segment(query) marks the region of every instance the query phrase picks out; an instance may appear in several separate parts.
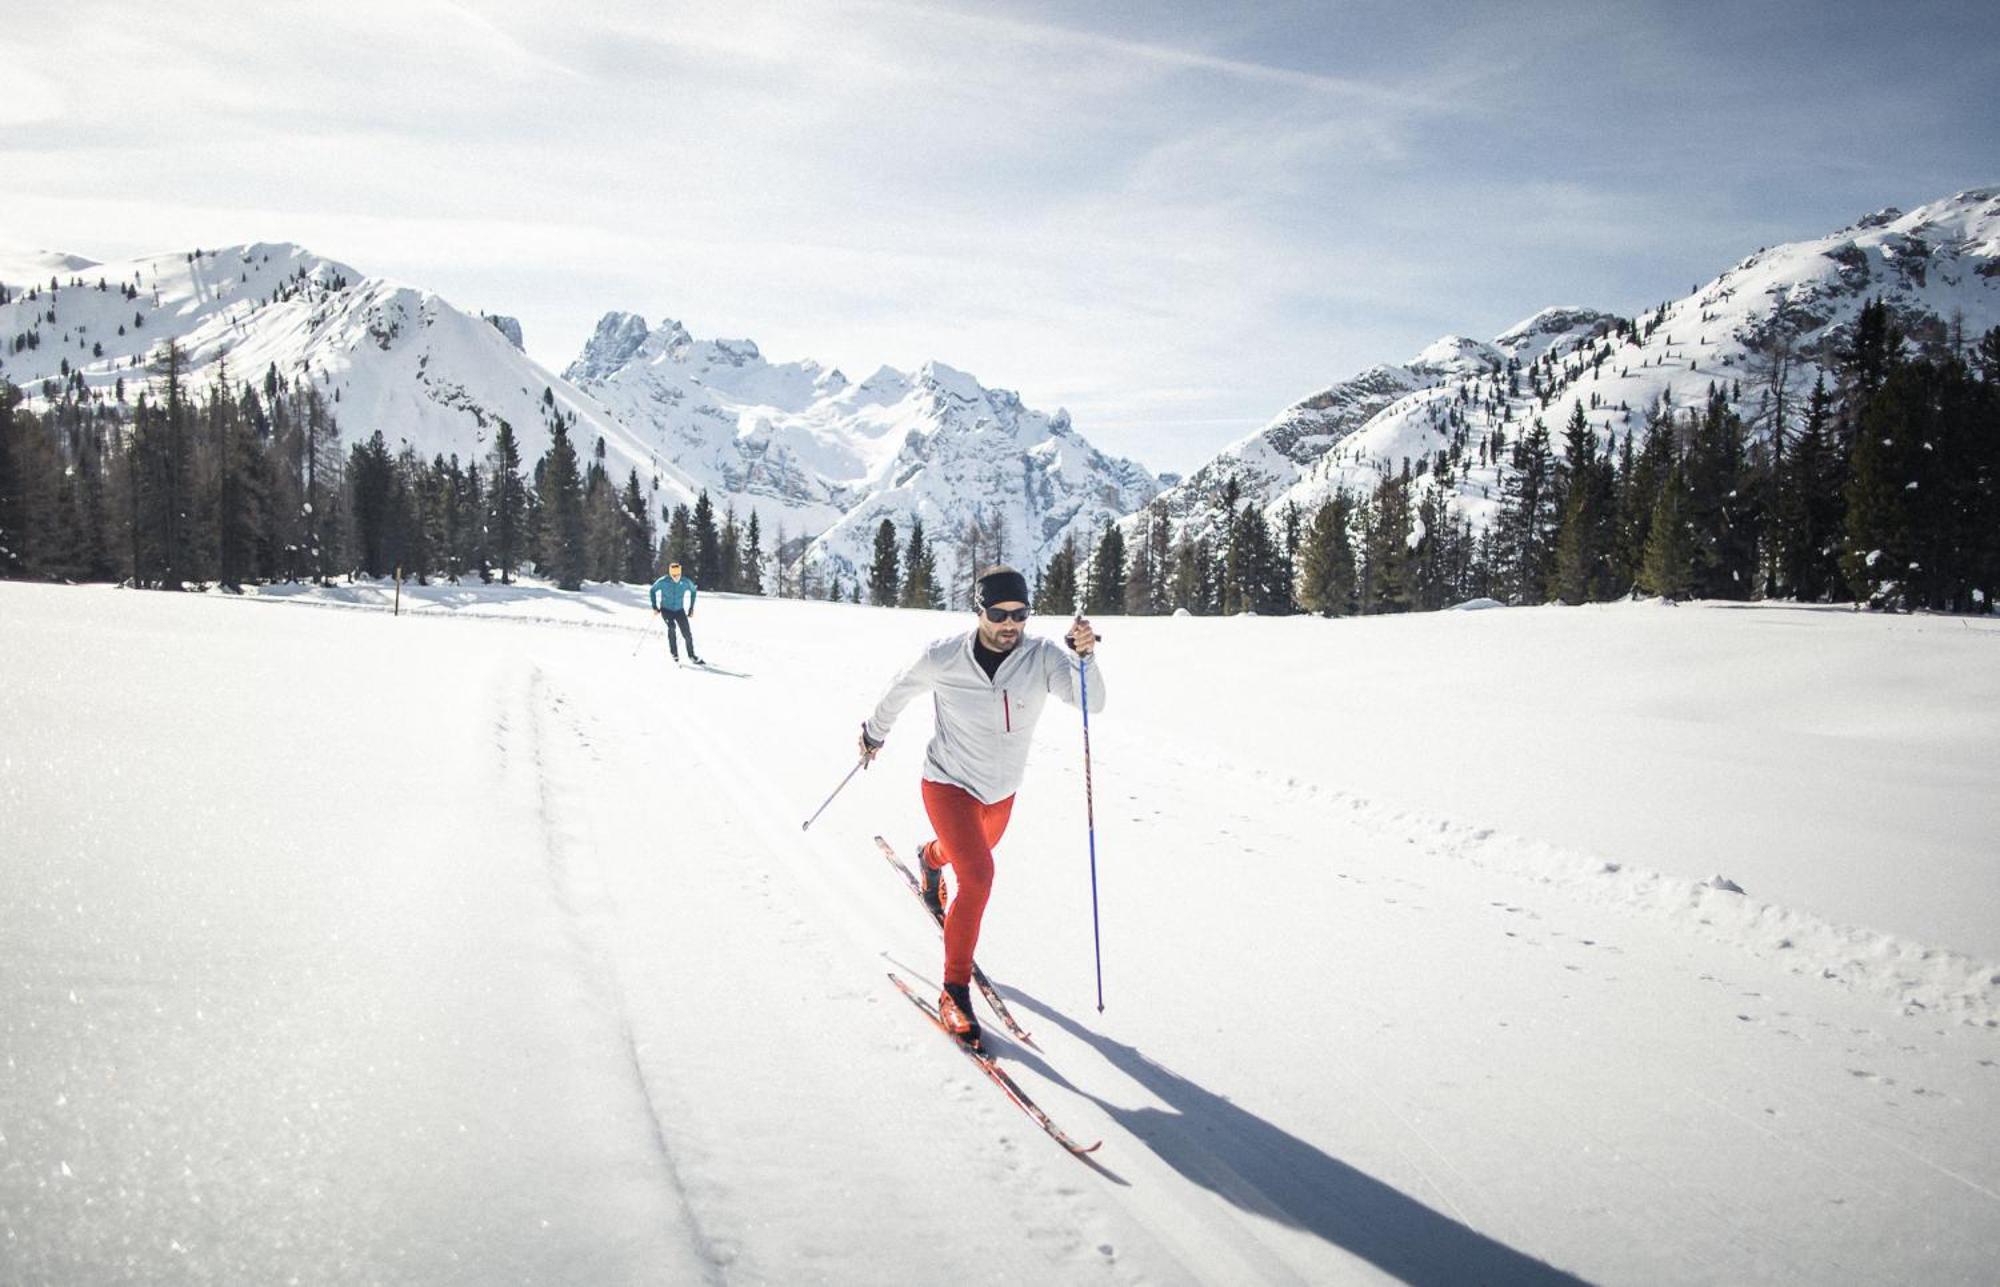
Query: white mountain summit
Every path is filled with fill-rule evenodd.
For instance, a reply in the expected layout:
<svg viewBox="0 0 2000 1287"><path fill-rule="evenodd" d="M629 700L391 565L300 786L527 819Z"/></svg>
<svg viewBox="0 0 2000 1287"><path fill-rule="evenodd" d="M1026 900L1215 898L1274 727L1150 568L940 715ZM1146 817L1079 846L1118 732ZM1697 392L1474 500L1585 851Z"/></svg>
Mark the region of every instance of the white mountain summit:
<svg viewBox="0 0 2000 1287"><path fill-rule="evenodd" d="M988 389L963 371L933 361L912 375L884 366L859 383L814 362L770 364L750 340L698 340L674 319L650 328L633 313L608 313L565 376L683 469L693 484L742 513L755 508L766 531L784 528L786 550L823 578L853 583L867 568L881 520L893 520L901 543L919 519L935 546L941 583L962 592L978 562L1004 557L1034 571L1070 536L1087 545L1104 525L1151 500L1158 486L1143 466L1101 454L1077 433L1065 412L1044 413L1025 407L1013 392Z"/></svg>

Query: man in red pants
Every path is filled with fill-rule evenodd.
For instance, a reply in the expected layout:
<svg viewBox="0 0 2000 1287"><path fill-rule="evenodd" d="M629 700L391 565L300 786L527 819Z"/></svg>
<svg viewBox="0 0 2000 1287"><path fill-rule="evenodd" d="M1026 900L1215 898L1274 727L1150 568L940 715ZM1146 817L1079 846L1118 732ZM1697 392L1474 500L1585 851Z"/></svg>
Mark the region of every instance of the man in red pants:
<svg viewBox="0 0 2000 1287"><path fill-rule="evenodd" d="M1073 620L1062 644L1023 633L1029 616L1027 583L1019 571L996 565L980 575L975 596L975 630L935 641L895 679L860 732L860 754L871 763L903 707L922 690L933 693L936 729L927 749L922 785L923 800L937 837L919 849L924 899L943 918L945 938L944 987L938 1010L948 1029L977 1046L981 1033L968 996L975 950L994 874L993 848L1004 833L1025 767L1033 728L1050 694L1076 707L1086 678L1091 713L1104 708L1105 688L1093 653L1097 639L1088 620ZM941 869L947 865L955 872L956 890L948 908L943 907Z"/></svg>

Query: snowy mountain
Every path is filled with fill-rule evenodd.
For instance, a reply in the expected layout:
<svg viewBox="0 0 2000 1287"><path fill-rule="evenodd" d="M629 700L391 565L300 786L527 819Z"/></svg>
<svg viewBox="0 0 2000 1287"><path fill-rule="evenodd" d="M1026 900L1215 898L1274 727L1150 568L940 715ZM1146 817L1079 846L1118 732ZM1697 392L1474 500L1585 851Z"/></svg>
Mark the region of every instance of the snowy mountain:
<svg viewBox="0 0 2000 1287"><path fill-rule="evenodd" d="M442 454L483 461L502 418L512 424L528 465L548 448L550 416L564 416L580 453L589 453L601 436L609 470L620 479L631 468L669 502L693 497L679 471L592 399L525 356L515 319L467 314L433 293L361 273L295 245L261 243L102 263L49 253L0 255L0 277L11 299L0 310L0 376L19 385L33 402L47 402L47 383L79 378L94 394L134 401L150 379L147 360L169 338L184 348L193 382L205 387L225 365L232 383L255 382L274 368L282 381L306 375L323 386L350 445L380 429L393 450L406 443L424 458Z"/></svg>
<svg viewBox="0 0 2000 1287"><path fill-rule="evenodd" d="M787 530L788 549L822 575L851 582L870 562L876 528L884 517L894 520L903 539L918 518L935 541L941 581L960 586L973 570L960 565L997 555L1037 569L1069 534L1089 543L1101 526L1146 503L1159 488L1143 466L1098 452L1076 431L1065 412L1044 413L1025 407L1014 392L986 388L970 375L932 362L913 375L884 366L859 384L814 362L771 364L750 340L698 340L671 318L652 329L633 313L608 313L565 376L681 467L696 485ZM975 524L986 528L977 549L957 547Z"/></svg>
<svg viewBox="0 0 2000 1287"><path fill-rule="evenodd" d="M1756 432L1767 434L1780 411L1793 426L1814 381L1850 334L1863 303L1880 296L1907 337L1920 346L1974 338L2000 322L2000 189L1983 187L1904 212L1886 209L1821 238L1760 250L1690 293L1629 319L1584 307L1546 308L1487 342L1447 335L1404 364L1371 367L1284 410L1263 429L1226 449L1160 499L1180 529L1197 538L1214 528L1223 488L1230 477L1274 519L1289 502L1309 513L1340 488L1363 493L1408 461L1421 474L1456 443L1462 458L1449 483L1461 510L1482 527L1498 506L1500 468L1479 450L1499 428L1510 442L1540 416L1555 434L1578 401L1605 439L1640 431L1648 407L1661 400L1675 409L1698 406L1719 385Z"/></svg>

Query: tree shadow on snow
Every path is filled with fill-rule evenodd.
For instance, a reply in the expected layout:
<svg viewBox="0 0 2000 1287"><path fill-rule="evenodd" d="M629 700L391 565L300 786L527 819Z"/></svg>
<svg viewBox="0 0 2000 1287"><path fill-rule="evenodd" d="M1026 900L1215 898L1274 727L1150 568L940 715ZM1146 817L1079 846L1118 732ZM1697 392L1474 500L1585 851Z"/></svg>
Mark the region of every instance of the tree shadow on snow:
<svg viewBox="0 0 2000 1287"><path fill-rule="evenodd" d="M1007 987L1004 994L1087 1044L1169 1108L1125 1108L1096 1098L1043 1065L1047 1076L1091 1101L1180 1174L1244 1210L1312 1234L1372 1264L1382 1272L1410 1284L1576 1284L1584 1281L1486 1236L1342 1162L1322 1150L1149 1059L1138 1050L1093 1032L1014 987Z"/></svg>

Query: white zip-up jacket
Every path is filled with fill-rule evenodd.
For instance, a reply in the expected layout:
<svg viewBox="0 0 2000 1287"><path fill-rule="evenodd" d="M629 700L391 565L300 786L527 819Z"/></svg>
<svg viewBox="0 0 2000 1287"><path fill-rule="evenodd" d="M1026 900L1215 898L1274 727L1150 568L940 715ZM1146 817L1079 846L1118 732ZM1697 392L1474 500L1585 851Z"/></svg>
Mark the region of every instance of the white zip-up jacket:
<svg viewBox="0 0 2000 1287"><path fill-rule="evenodd" d="M890 684L865 726L870 742L883 743L900 711L921 691L930 690L934 697L935 731L927 751L923 778L963 788L984 803L994 804L1016 793L1024 773L1033 729L1051 693L1074 707L1081 706L1079 689L1087 685L1090 713L1103 710L1106 691L1094 653L1081 664L1062 642L1024 635L990 679L973 655L975 631L934 641Z"/></svg>

